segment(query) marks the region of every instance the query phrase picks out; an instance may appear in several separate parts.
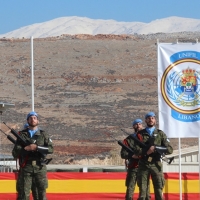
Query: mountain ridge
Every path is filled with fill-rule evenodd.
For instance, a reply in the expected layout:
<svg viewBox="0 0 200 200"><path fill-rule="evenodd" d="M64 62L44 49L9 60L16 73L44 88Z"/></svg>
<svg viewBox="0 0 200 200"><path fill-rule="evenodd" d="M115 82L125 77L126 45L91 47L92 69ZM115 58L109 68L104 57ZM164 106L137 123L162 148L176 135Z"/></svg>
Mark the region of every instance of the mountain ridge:
<svg viewBox="0 0 200 200"><path fill-rule="evenodd" d="M38 38L55 37L64 34L74 35L79 34L88 34L92 35L103 34L112 34L116 35L127 34L153 34L162 32L163 33L188 32L200 32L200 19L185 18L173 16L167 18L159 19L154 20L149 23L139 22L125 22L117 21L110 19L111 20L96 19L92 19L85 17L81 17L73 16L71 17L63 17L57 18L41 23L36 23L31 25L25 26L7 33L0 35L0 38L30 38L32 35L34 38Z"/></svg>

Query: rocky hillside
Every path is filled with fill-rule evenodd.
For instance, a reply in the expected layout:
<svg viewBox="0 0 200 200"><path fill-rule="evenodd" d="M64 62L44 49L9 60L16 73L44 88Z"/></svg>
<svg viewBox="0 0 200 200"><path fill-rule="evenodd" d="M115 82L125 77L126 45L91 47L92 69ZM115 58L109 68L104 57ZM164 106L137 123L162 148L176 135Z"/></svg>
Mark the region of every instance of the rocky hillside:
<svg viewBox="0 0 200 200"><path fill-rule="evenodd" d="M64 35L54 38L34 39L34 64L35 110L40 116L40 127L48 131L55 144L54 163L74 163L92 159L96 162L102 162L111 155L118 154L120 149L116 142L110 135L119 140L127 136L120 129L125 127L128 132L132 133L131 124L134 118L144 118L145 113L151 110L158 114L157 79L157 41L162 42L182 42L196 42L200 37L200 33L187 33L165 34L160 33L149 35L98 35L94 36L88 35ZM11 125L15 125L17 129L21 129L25 122L26 114L31 111L31 45L30 40L24 39L5 39L0 39L0 67L1 71L0 78L0 101L5 102L14 103L15 107L4 112L1 117L1 121L5 121ZM1 134L1 150L9 154L12 146ZM191 139L181 141L184 146L191 145ZM177 149L177 139L172 139L173 146ZM192 140L193 145L197 144Z"/></svg>

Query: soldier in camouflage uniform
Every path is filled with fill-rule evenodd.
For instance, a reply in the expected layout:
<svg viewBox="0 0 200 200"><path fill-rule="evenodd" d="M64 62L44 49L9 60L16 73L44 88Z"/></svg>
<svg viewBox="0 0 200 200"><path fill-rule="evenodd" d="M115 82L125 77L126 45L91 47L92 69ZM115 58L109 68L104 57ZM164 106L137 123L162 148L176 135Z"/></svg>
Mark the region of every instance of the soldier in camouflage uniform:
<svg viewBox="0 0 200 200"><path fill-rule="evenodd" d="M145 200L147 188L147 181L149 181L149 176L151 176L154 188L154 190L155 200L163 200L163 190L165 182L165 181L162 168L161 156L164 152L165 155L170 154L173 152L173 148L171 147L170 142L166 135L163 131L156 128L155 126L156 122L155 115L153 112L148 112L145 117L145 121L147 125L147 127L141 131L140 130L137 134L137 138L142 142L146 144L146 148L142 148L140 147L142 146L138 145L133 146L135 147L134 152L142 158L139 161L137 181L139 188L139 196L138 200Z"/></svg>
<svg viewBox="0 0 200 200"><path fill-rule="evenodd" d="M30 192L32 184L33 178L37 186L39 199L40 200L46 200L46 189L48 186L47 173L47 169L44 161L46 154L50 154L53 153L53 145L51 140L48 136L46 132L38 128L38 122L39 124L38 116L36 112L30 112L27 116L27 120L29 127L19 132L19 135L26 141L30 143L30 144L24 147L20 143L20 141L17 141L13 149L12 153L14 158L19 159L20 167L20 180L18 186L19 189L18 194L18 200L30 200Z"/></svg>
<svg viewBox="0 0 200 200"><path fill-rule="evenodd" d="M134 155L130 155L123 147L121 150L121 158L126 160L125 161L125 162L127 170L127 174L125 184L127 188L126 191L125 200L133 200L133 196L137 180L137 176L138 164L139 159L138 156ZM136 137L136 134L138 131L143 129L142 122L142 120L141 119L137 119L133 121L132 125L135 132L130 136L129 136L125 139L124 139L123 143L130 148L131 148L130 144L133 145L134 143L132 137ZM147 192L147 196L145 200L149 200L150 199L149 190L149 186Z"/></svg>
<svg viewBox="0 0 200 200"><path fill-rule="evenodd" d="M21 190L23 191L22 182L20 181L23 181L23 176L19 176L22 174L20 174L20 170L19 168L18 174L16 186L16 190L18 193L19 195ZM32 184L31 188L32 194L34 200L39 200L38 192L37 188L34 177L32 180ZM24 129L26 129L30 126L29 125L27 122L24 126Z"/></svg>

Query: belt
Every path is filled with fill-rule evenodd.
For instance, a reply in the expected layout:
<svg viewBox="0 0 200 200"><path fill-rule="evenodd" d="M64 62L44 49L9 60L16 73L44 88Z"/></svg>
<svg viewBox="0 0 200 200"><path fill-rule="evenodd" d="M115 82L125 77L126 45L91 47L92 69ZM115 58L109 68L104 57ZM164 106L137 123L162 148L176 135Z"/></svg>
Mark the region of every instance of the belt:
<svg viewBox="0 0 200 200"><path fill-rule="evenodd" d="M153 156L149 155L142 158L142 159L150 163L155 162L161 161L160 160L160 158Z"/></svg>
<svg viewBox="0 0 200 200"><path fill-rule="evenodd" d="M40 166L41 165L41 161L35 160L28 160L26 164L29 164L33 166L37 166L35 165Z"/></svg>

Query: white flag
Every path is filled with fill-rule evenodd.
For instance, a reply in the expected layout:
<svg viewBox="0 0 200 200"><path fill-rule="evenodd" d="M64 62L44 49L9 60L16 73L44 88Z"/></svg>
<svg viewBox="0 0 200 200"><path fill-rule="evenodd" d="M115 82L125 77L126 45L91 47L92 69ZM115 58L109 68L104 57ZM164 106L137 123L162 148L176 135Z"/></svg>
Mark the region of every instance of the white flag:
<svg viewBox="0 0 200 200"><path fill-rule="evenodd" d="M183 43L175 44L163 43L159 43L158 46L158 93L159 115L159 128L162 130L171 138L199 137L200 133L200 43Z"/></svg>

